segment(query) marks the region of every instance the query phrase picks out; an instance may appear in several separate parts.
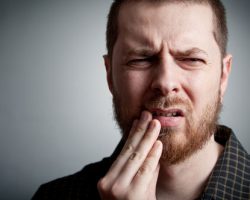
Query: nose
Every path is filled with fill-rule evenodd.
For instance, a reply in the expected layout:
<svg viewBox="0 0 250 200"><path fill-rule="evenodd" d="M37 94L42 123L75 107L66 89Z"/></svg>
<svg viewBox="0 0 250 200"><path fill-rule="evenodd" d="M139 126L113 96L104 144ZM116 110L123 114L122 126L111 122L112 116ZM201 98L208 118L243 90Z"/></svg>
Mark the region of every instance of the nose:
<svg viewBox="0 0 250 200"><path fill-rule="evenodd" d="M179 82L180 73L176 64L173 60L169 59L164 59L166 60L161 60L159 64L154 68L153 74L153 78L152 82L151 87L154 92L165 96L168 95L178 93L180 90L180 80Z"/></svg>

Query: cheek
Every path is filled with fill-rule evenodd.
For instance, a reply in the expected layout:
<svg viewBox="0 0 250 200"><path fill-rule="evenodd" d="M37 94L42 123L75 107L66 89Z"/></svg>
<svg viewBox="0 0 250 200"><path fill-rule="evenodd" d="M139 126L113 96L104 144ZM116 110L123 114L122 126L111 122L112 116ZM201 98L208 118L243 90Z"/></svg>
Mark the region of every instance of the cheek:
<svg viewBox="0 0 250 200"><path fill-rule="evenodd" d="M199 113L202 112L205 106L212 101L218 96L220 79L218 75L219 74L215 75L211 73L202 73L194 75L193 76L189 78L186 85L187 85L187 92L193 104L194 108L198 114Z"/></svg>
<svg viewBox="0 0 250 200"><path fill-rule="evenodd" d="M138 103L143 101L144 95L148 89L149 83L150 82L147 73L140 71L135 71L129 70L131 71L125 71L118 74L120 75L116 76L115 75L114 83L116 86L116 91L118 91L123 98L126 99L126 102L134 103L138 102Z"/></svg>

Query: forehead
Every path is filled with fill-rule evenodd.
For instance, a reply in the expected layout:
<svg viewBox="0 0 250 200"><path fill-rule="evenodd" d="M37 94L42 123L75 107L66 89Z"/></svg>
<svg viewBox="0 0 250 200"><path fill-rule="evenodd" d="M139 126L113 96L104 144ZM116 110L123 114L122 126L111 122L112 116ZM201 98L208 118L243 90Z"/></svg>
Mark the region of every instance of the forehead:
<svg viewBox="0 0 250 200"><path fill-rule="evenodd" d="M174 3L159 3L143 2L130 2L123 4L119 12L118 23L119 32L118 37L119 42L129 45L133 45L146 44L150 46L159 46L165 40L168 44L168 45L173 47L178 46L187 47L190 45L207 45L212 42L215 44L215 41L213 33L213 14L209 5L192 4Z"/></svg>

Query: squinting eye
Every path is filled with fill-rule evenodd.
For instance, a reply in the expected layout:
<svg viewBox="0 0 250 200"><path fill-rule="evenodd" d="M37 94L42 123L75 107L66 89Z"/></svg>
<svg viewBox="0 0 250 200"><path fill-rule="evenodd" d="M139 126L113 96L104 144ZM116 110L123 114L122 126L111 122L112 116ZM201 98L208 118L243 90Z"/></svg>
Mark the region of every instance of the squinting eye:
<svg viewBox="0 0 250 200"><path fill-rule="evenodd" d="M203 62L203 60L201 59L193 58L189 58L191 59L187 59L191 62Z"/></svg>
<svg viewBox="0 0 250 200"><path fill-rule="evenodd" d="M178 61L185 64L192 66L198 66L202 65L206 63L203 59L198 58L194 58L190 57L192 58L178 58Z"/></svg>
<svg viewBox="0 0 250 200"><path fill-rule="evenodd" d="M146 68L150 66L151 66L152 62L150 58L146 58L144 59L136 59L132 60L127 63L128 66L142 68Z"/></svg>
<svg viewBox="0 0 250 200"><path fill-rule="evenodd" d="M201 59L197 58L184 58L179 60L182 60L180 61L191 62L205 62Z"/></svg>

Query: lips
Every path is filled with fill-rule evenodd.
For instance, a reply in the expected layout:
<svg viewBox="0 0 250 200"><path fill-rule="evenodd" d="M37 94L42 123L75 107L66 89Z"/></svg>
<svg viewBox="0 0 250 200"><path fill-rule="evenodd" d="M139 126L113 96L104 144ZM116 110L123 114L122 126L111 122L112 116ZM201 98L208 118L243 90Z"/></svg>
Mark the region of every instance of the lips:
<svg viewBox="0 0 250 200"><path fill-rule="evenodd" d="M180 126L184 118L184 113L182 109L172 108L170 109L164 109L166 110L156 109L150 110L154 119L156 119L161 123L161 127L168 128L172 127L176 127Z"/></svg>
<svg viewBox="0 0 250 200"><path fill-rule="evenodd" d="M168 117L184 117L184 114L182 110L180 109L171 109L163 110L155 109L157 110L152 110L151 112L154 118L155 117L159 116Z"/></svg>

